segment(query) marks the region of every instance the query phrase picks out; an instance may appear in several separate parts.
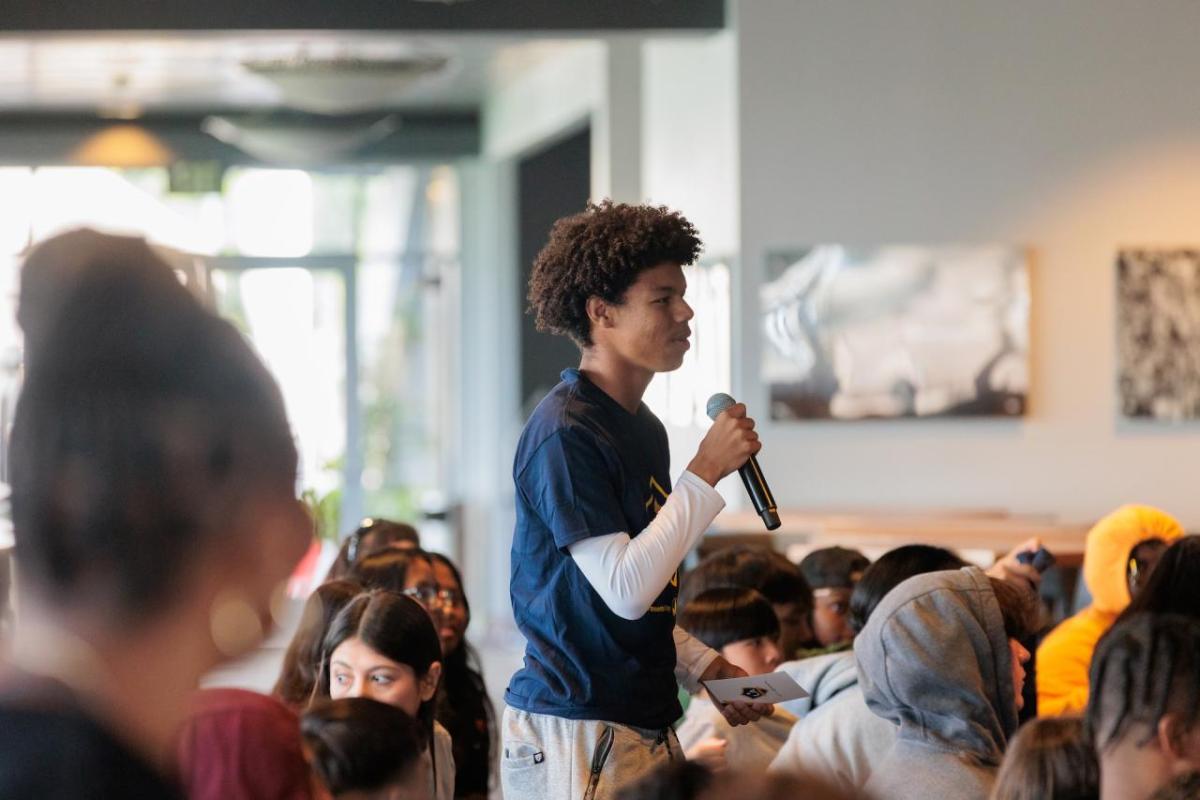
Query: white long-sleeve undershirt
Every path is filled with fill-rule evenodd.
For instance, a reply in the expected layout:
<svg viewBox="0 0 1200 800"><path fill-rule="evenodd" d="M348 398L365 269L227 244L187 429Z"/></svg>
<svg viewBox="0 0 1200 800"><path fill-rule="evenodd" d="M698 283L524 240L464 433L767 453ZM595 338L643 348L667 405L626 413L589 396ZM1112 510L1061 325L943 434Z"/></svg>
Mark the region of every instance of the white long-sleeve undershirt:
<svg viewBox="0 0 1200 800"><path fill-rule="evenodd" d="M692 473L684 471L667 500L649 525L632 539L627 532L618 532L587 538L570 545L569 552L589 583L614 613L628 620L640 619L671 580L686 554L696 543L725 504L714 488Z"/></svg>
<svg viewBox="0 0 1200 800"><path fill-rule="evenodd" d="M724 506L724 500L716 490L693 473L685 471L653 521L636 537L631 538L627 532L616 532L579 541L568 547L571 556L591 586L612 611L625 619L634 620L643 617L675 573L687 552L692 548ZM677 626L673 630L676 652L676 679L690 692L696 691L702 674L718 656L716 652Z"/></svg>

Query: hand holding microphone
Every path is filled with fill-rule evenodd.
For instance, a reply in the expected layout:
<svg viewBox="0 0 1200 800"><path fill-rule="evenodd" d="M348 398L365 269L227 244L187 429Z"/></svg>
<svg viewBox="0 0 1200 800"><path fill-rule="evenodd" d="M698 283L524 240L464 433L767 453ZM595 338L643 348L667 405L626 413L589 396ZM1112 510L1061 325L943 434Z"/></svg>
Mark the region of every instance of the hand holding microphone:
<svg viewBox="0 0 1200 800"><path fill-rule="evenodd" d="M707 433L688 469L712 486L737 469L757 511L769 531L780 526L776 504L760 468L754 456L761 448L754 421L748 417L745 405L736 402L729 395L718 393L709 398L707 411L714 424Z"/></svg>

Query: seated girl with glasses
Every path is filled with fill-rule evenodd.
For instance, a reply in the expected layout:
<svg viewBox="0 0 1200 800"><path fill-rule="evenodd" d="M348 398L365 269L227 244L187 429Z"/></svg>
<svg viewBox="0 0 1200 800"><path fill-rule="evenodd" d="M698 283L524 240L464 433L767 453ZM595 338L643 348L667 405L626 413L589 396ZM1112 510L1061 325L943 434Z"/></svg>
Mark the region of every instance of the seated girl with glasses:
<svg viewBox="0 0 1200 800"><path fill-rule="evenodd" d="M456 796L462 798L486 798L491 784L495 730L495 715L479 665L478 656L464 638L470 619L470 608L463 590L461 575L455 565L442 554L429 553L438 587L438 603L433 614L443 652L443 692L439 700L437 718L451 734L456 768Z"/></svg>

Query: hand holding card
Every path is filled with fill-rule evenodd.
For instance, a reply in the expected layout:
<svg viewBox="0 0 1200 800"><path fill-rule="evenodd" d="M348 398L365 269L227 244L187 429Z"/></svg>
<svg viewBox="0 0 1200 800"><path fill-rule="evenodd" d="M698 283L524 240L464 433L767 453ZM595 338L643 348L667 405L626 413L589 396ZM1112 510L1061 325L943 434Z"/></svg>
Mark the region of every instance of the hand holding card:
<svg viewBox="0 0 1200 800"><path fill-rule="evenodd" d="M790 675L780 672L776 672L757 676L741 677L704 681L704 687L715 701L725 703L737 702L746 703L773 704L808 696L808 692L798 685Z"/></svg>

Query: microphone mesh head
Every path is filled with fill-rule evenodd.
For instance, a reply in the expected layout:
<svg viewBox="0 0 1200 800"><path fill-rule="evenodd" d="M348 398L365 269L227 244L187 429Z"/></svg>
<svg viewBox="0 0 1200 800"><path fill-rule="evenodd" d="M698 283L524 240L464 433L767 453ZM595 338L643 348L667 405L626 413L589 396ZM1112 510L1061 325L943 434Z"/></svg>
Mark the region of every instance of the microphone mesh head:
<svg viewBox="0 0 1200 800"><path fill-rule="evenodd" d="M706 408L706 412L709 417L714 420L725 410L737 402L729 395L724 393L716 393L711 396L707 402Z"/></svg>

